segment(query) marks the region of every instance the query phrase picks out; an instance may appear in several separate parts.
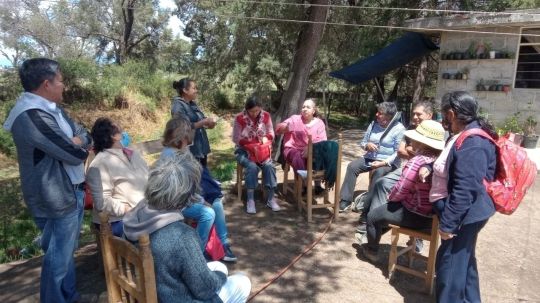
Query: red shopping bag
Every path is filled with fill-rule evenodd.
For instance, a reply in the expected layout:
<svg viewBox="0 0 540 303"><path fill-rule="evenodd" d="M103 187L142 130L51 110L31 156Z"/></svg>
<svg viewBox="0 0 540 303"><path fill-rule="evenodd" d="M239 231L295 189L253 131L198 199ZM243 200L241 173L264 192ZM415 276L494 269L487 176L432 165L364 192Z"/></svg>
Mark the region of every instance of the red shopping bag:
<svg viewBox="0 0 540 303"><path fill-rule="evenodd" d="M217 261L222 259L225 255L224 249L221 241L219 238L215 229L215 225L212 225L208 239L208 241L206 245L205 250L208 255L213 261ZM194 222L193 222L192 225L195 229L198 223Z"/></svg>

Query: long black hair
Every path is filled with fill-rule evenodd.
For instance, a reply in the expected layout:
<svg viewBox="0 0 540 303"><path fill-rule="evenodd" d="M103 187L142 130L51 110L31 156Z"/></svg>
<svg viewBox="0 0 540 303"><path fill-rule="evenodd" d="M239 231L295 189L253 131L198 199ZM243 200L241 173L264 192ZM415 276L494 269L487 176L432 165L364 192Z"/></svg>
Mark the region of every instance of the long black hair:
<svg viewBox="0 0 540 303"><path fill-rule="evenodd" d="M480 124L481 128L494 138L499 138L492 124L484 117L479 115L479 108L477 100L469 93L465 91L455 91L447 93L442 97L441 104L441 111L444 112L452 109L456 115L456 119L466 124L476 121Z"/></svg>

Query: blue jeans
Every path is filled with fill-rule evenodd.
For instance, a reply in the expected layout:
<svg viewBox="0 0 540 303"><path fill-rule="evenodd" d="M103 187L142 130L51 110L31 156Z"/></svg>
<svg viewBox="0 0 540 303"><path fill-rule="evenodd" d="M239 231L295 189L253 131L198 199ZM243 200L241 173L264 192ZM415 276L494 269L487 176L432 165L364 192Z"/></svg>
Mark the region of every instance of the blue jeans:
<svg viewBox="0 0 540 303"><path fill-rule="evenodd" d="M214 209L206 206L204 203L194 203L194 204L182 210L182 214L186 217L197 221L197 227L196 229L200 239L201 250L204 252L211 228L214 222L216 215Z"/></svg>
<svg viewBox="0 0 540 303"><path fill-rule="evenodd" d="M250 160L246 151L242 149L237 149L235 152L237 162L244 167L245 175L245 182L247 190L253 190L257 187L258 181L258 176L259 168L262 170L264 186L269 189L275 189L277 186L277 182L276 171L271 160L269 160L264 163L259 165Z"/></svg>
<svg viewBox="0 0 540 303"><path fill-rule="evenodd" d="M222 198L220 197L221 198L216 198L212 204L212 209L214 210L215 214L215 218L214 222L216 230L216 232L222 243L224 245L228 244L228 232L226 224L225 216L223 208Z"/></svg>
<svg viewBox="0 0 540 303"><path fill-rule="evenodd" d="M77 209L64 217L51 219L49 218L33 218L36 224L42 233L41 246L45 254L43 259L41 275L40 296L40 302L54 302L59 303L76 301L80 299L80 295L76 290L76 280L74 259L73 255L78 246L78 240L83 217L84 191L80 190L75 190L77 205Z"/></svg>

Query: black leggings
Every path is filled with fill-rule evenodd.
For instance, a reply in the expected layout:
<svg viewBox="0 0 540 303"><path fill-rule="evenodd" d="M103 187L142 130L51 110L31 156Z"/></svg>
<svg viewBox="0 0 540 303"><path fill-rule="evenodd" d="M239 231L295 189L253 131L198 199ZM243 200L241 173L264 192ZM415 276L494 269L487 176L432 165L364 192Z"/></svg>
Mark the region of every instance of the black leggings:
<svg viewBox="0 0 540 303"><path fill-rule="evenodd" d="M425 217L412 212L408 210L399 202L388 202L388 203L373 209L368 213L367 222L367 229L368 247L370 250L377 251L381 237L388 229L388 224L392 224L416 230L431 230L432 219L429 217Z"/></svg>

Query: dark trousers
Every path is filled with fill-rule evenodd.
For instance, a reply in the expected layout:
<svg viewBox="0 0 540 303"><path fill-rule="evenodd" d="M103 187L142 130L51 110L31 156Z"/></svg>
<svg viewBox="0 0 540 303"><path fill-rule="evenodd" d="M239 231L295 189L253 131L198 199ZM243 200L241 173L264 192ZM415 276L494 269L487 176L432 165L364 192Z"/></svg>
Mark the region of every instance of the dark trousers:
<svg viewBox="0 0 540 303"><path fill-rule="evenodd" d="M388 224L393 224L412 229L421 230L427 230L431 229L432 219L429 217L425 217L407 210L400 202L389 202L388 203L373 209L368 213L367 222L367 228L368 248L373 251L377 251L382 234L388 230Z"/></svg>
<svg viewBox="0 0 540 303"><path fill-rule="evenodd" d="M437 253L436 268L436 292L437 302L442 303L458 303L462 302L473 303L477 303L481 302L479 284L479 279L475 254L476 243L478 234L487 222L487 220L479 222L463 225L457 233L452 239L441 241L441 245Z"/></svg>
<svg viewBox="0 0 540 303"><path fill-rule="evenodd" d="M349 202L353 200L354 191L356 184L357 177L362 173L368 172L373 169L368 165L375 160L367 159L360 157L359 159L352 161L348 164L345 176L342 185L340 195L340 199ZM376 181L383 176L389 172L395 169L396 167L383 166L374 170L371 178L370 187L367 191L371 191L371 188Z"/></svg>

